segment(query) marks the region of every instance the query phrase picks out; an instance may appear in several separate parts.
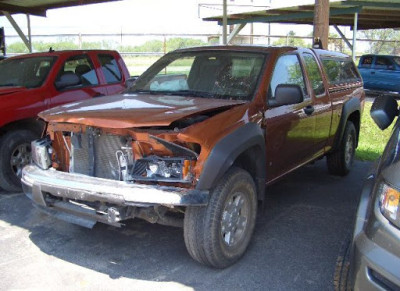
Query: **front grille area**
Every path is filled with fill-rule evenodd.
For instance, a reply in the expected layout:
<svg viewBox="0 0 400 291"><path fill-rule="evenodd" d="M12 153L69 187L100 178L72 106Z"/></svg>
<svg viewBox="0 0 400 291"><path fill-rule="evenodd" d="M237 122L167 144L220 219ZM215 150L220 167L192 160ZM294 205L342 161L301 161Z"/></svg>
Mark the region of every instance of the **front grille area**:
<svg viewBox="0 0 400 291"><path fill-rule="evenodd" d="M120 136L105 134L97 134L88 130L86 133L71 133L71 155L70 172L83 174L101 178L119 180L121 179L121 166L119 157L124 154L123 148L127 146L125 138Z"/></svg>

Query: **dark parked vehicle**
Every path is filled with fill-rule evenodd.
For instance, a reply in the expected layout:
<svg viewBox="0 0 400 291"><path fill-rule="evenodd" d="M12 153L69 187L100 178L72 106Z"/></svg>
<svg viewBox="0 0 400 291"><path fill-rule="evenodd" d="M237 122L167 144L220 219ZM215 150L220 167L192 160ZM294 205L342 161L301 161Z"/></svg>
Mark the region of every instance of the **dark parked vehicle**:
<svg viewBox="0 0 400 291"><path fill-rule="evenodd" d="M400 120L397 119L390 139L386 146L382 156L373 170L368 176L363 189L357 214L353 239L353 253L351 261L351 279L355 290L400 290ZM381 129L386 129L399 114L398 105L394 98L389 96L380 96L375 101L371 110L371 116Z"/></svg>
<svg viewBox="0 0 400 291"><path fill-rule="evenodd" d="M391 55L363 55L360 59L358 67L364 82L364 88L371 91L373 93L385 93L400 94L400 57Z"/></svg>
<svg viewBox="0 0 400 291"><path fill-rule="evenodd" d="M231 265L243 255L251 239L256 219L257 205L264 200L266 186L299 167L326 156L329 171L333 174L345 175L350 171L358 141L360 122L365 97L361 79L353 62L347 55L326 51L291 47L218 46L193 48L175 51L164 56L139 77L129 91L111 98L99 98L62 106L40 113L41 117L47 122L47 132L43 138L32 143L33 164L24 167L22 180L24 190L37 206L52 214L88 227L100 222L121 226L124 220L136 217L155 223L183 226L186 247L193 258L206 265L221 268Z"/></svg>

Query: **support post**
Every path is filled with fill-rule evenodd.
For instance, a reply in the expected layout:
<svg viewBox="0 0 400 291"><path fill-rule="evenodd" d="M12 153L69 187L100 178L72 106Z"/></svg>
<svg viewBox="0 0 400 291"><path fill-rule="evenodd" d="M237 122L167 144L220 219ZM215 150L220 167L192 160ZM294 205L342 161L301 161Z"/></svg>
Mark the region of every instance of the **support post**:
<svg viewBox="0 0 400 291"><path fill-rule="evenodd" d="M27 18L28 35L28 44L29 44L28 48L30 53L32 53L32 40L31 29L30 14L26 14Z"/></svg>
<svg viewBox="0 0 400 291"><path fill-rule="evenodd" d="M355 61L356 55L356 39L358 27L358 13L355 13L354 16L353 34L352 51L352 55L353 61Z"/></svg>
<svg viewBox="0 0 400 291"><path fill-rule="evenodd" d="M314 40L318 38L320 39L323 48L326 49L328 48L329 25L329 0L315 0L314 17L314 27L313 36Z"/></svg>
<svg viewBox="0 0 400 291"><path fill-rule="evenodd" d="M227 0L223 0L223 27L222 38L222 42L225 46L227 43Z"/></svg>

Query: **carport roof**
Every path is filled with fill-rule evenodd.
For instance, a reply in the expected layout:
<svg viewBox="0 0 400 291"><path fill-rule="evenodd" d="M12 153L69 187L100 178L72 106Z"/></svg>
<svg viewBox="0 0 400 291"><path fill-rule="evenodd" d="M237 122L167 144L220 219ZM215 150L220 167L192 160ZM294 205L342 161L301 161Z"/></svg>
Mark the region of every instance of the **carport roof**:
<svg viewBox="0 0 400 291"><path fill-rule="evenodd" d="M400 28L400 0L351 0L349 1L334 1L330 2L330 25L347 26L353 27L354 23L354 14L358 13L358 30L370 29L395 28ZM270 23L313 24L314 16L314 3L307 5L303 5L279 8L275 8L252 12L233 14L228 15L228 24L242 24L255 22ZM217 21L222 25L222 16L218 16L203 19L209 21Z"/></svg>
<svg viewBox="0 0 400 291"><path fill-rule="evenodd" d="M34 15L41 16L46 16L46 12L48 9L69 7L74 6L99 3L114 1L119 1L117 0L0 0L0 16L4 15L2 11L6 11L11 14L21 13Z"/></svg>

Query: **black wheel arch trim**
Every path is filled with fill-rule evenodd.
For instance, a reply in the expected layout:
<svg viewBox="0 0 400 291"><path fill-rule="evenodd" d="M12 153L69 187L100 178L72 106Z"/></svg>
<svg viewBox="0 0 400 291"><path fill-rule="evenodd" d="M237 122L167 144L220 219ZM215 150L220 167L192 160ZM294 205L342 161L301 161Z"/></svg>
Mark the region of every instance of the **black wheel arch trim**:
<svg viewBox="0 0 400 291"><path fill-rule="evenodd" d="M341 117L336 135L333 145L332 150L333 151L337 150L340 146L341 141L345 130L346 124L351 114L358 111L361 115L361 102L359 98L357 98L353 97L343 104L342 112ZM354 124L356 128L359 128L359 124ZM357 134L357 144L358 142L358 137L359 131Z"/></svg>
<svg viewBox="0 0 400 291"><path fill-rule="evenodd" d="M257 123L248 123L224 137L215 145L207 159L203 168L202 173L196 187L197 190L209 190L216 186L217 183L228 170L233 165L235 161L241 154L254 147L259 147L260 149L259 154L255 162L256 170L256 176L253 178L257 188L258 198L259 200L263 200L265 188L266 170L266 155L264 130Z"/></svg>

